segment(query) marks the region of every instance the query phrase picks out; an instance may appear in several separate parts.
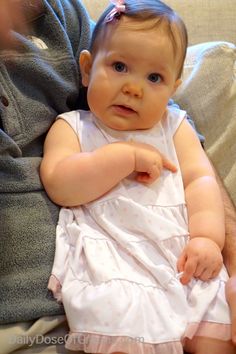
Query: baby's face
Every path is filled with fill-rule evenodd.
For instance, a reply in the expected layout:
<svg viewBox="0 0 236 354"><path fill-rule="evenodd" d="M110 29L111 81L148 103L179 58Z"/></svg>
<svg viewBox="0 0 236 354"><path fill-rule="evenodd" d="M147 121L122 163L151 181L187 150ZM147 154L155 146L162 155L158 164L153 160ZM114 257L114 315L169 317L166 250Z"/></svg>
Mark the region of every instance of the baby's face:
<svg viewBox="0 0 236 354"><path fill-rule="evenodd" d="M106 125L111 128L118 130L128 130L147 129L153 127L164 115L169 98L173 95L180 82L177 78L178 65L171 40L162 28L154 28L142 30L138 28L139 24L133 20L123 17L114 30L111 26L111 31L107 31L103 42L101 43L92 60L92 64L87 83L88 89L88 101L91 111Z"/></svg>

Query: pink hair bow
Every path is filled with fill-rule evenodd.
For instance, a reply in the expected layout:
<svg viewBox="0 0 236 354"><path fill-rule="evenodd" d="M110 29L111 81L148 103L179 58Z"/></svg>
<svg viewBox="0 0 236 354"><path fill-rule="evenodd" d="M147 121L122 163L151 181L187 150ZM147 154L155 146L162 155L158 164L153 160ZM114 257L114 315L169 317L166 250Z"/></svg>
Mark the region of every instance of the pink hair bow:
<svg viewBox="0 0 236 354"><path fill-rule="evenodd" d="M124 0L110 0L111 3L115 5L115 6L107 15L105 19L105 22L109 22L111 21L121 13L124 13L125 11L125 7Z"/></svg>

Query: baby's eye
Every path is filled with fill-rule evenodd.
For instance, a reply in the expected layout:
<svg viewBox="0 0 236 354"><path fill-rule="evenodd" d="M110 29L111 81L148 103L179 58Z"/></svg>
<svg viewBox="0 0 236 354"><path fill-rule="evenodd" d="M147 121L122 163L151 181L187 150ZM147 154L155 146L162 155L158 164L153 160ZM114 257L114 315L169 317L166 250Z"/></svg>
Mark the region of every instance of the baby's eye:
<svg viewBox="0 0 236 354"><path fill-rule="evenodd" d="M155 73L151 73L150 75L149 73L148 80L154 83L159 83L162 79L163 78L159 75L161 74Z"/></svg>
<svg viewBox="0 0 236 354"><path fill-rule="evenodd" d="M113 65L113 69L114 67L115 71L120 72L126 72L127 70L127 68L125 64L121 62L115 62Z"/></svg>

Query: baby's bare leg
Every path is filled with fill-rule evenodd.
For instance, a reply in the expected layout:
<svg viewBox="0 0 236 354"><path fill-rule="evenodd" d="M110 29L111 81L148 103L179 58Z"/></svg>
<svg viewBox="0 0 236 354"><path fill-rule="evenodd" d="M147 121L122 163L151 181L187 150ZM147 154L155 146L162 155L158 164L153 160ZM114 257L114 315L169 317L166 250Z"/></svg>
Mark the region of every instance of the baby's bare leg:
<svg viewBox="0 0 236 354"><path fill-rule="evenodd" d="M230 354L236 354L236 347L234 347L231 341L225 341L204 337L195 337L191 340L187 339L185 344L184 346L184 350L192 354L204 354L208 353L213 354L221 354L225 353Z"/></svg>

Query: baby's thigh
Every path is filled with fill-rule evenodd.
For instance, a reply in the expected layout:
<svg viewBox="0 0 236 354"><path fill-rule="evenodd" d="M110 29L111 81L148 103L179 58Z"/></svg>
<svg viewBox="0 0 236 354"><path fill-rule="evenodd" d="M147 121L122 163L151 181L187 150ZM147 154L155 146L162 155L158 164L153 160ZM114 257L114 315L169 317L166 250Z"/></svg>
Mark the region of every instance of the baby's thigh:
<svg viewBox="0 0 236 354"><path fill-rule="evenodd" d="M187 353L192 354L204 354L208 353L215 354L220 354L224 353L231 354L236 354L236 347L234 346L233 345L231 341L224 341L206 337L202 337L198 336L200 337L195 337L191 340L187 339L184 346L184 349Z"/></svg>

